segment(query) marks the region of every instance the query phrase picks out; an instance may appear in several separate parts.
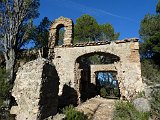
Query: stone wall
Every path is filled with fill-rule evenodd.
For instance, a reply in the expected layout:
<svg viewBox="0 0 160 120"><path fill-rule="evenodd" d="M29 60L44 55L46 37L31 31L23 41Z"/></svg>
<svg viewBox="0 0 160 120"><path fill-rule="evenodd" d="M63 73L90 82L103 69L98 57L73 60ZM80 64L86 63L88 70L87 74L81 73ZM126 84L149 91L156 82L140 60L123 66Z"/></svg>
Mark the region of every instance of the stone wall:
<svg viewBox="0 0 160 120"><path fill-rule="evenodd" d="M58 42L59 30L64 27L65 32L64 33L64 39L63 41L64 45L70 45L72 44L73 30L73 23L71 19L67 18L65 18L61 16L62 17L60 17L57 19L53 21L53 23L50 28L49 37L49 58L51 59L53 58L54 50L53 50L56 45L58 45Z"/></svg>
<svg viewBox="0 0 160 120"><path fill-rule="evenodd" d="M55 47L54 50L54 59L52 59L53 64L54 63L60 79L59 95L63 93L62 92L63 85L67 84L68 85L73 88L77 91L77 94L79 94L79 87L81 75L81 68L80 70L78 66L77 59L81 56L86 55L92 53L108 53L119 57L120 59L119 61L116 65L116 69L118 73L117 78L121 87L121 96L127 98L125 99L129 99L132 97L137 93L143 90L143 85L141 75L141 68L139 52L139 44L137 40L137 39L132 38L134 39L123 40L114 42L110 42L105 44L96 45L98 44L90 44L83 46L65 46Z"/></svg>
<svg viewBox="0 0 160 120"><path fill-rule="evenodd" d="M26 63L26 64L19 68L14 85L12 92L12 95L15 99L18 105L19 106L13 106L11 110L11 114L16 114L16 120L42 120L57 113L58 99L58 94L59 78L56 71L55 67L48 61L44 59L40 58L39 59Z"/></svg>
<svg viewBox="0 0 160 120"><path fill-rule="evenodd" d="M41 120L53 115L57 113L58 99L59 94L59 107L71 104L76 104L80 98L81 94L80 90L82 74L83 69L80 67L80 63L78 63L78 59L84 56L89 56L90 54L103 53L107 55L115 56L119 59L111 64L101 65L100 67L96 66L90 66L92 72L88 74L91 75L91 83L95 84L95 78L96 77L92 76L94 71L101 70L115 70L117 73L117 79L119 83L121 97L129 100L135 95L140 92L144 89L144 84L142 83L141 72L141 68L139 50L139 44L137 39L135 38L120 40L113 42L107 41L82 43L73 45L72 42L73 28L73 23L71 19L60 17L59 19L55 20L51 26L50 32L49 43L49 58L55 66L52 65L48 60L42 59L38 59L27 63L21 67L18 70L12 94L14 96L18 106L12 107L11 113L17 114L17 120L37 120L35 119ZM61 27L65 27L64 44L61 46L56 46L57 38L57 33Z"/></svg>
<svg viewBox="0 0 160 120"><path fill-rule="evenodd" d="M76 45L72 44L73 27L73 23L71 19L60 17L53 22L51 26L50 32L49 43L49 57L55 65L57 71L60 78L59 95L63 95L63 89L64 85L66 85L72 88L77 91L78 96L80 96L80 86L82 74L82 69L79 68L79 63L77 63L77 59L81 57L81 56L85 56L92 53L104 53L111 54L111 55L119 57L120 60L116 63L117 78L119 82L121 96L127 98L125 99L129 99L132 97L137 93L143 90L143 86L141 75L141 68L140 63L139 46L138 39L134 38L121 40L118 40L114 42L107 41L91 42L75 44ZM64 44L60 46L56 46L56 43L58 39L55 39L58 37L57 33L61 27L64 27L65 31L64 40ZM112 69L114 68L109 68Z"/></svg>

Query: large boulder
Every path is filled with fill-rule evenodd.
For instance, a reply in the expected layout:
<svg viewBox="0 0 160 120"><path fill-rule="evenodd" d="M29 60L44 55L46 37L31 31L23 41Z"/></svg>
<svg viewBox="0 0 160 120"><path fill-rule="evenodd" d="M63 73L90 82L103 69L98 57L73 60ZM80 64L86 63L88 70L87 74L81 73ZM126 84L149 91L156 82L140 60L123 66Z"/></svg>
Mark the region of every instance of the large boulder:
<svg viewBox="0 0 160 120"><path fill-rule="evenodd" d="M138 111L144 112L148 112L152 109L151 108L149 101L145 98L141 97L142 98L138 98L133 101L133 103L135 107Z"/></svg>

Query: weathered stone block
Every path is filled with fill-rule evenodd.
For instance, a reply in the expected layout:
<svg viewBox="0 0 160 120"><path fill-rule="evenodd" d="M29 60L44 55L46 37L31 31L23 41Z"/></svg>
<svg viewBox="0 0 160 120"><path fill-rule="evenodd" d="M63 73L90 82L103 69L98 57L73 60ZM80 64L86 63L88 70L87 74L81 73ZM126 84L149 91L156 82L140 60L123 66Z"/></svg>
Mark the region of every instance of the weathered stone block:
<svg viewBox="0 0 160 120"><path fill-rule="evenodd" d="M19 120L42 120L57 113L58 97L58 93L59 87L58 89L59 83L59 78L57 72L55 68L48 60L41 58L38 59L27 63L26 64L19 68L12 92L12 96L15 97L16 103L17 101L18 106L16 106L12 107L11 113L16 114L16 119Z"/></svg>
<svg viewBox="0 0 160 120"><path fill-rule="evenodd" d="M138 98L134 100L133 103L136 109L139 111L145 112L149 112L151 109L151 108L150 104L148 100L144 98Z"/></svg>

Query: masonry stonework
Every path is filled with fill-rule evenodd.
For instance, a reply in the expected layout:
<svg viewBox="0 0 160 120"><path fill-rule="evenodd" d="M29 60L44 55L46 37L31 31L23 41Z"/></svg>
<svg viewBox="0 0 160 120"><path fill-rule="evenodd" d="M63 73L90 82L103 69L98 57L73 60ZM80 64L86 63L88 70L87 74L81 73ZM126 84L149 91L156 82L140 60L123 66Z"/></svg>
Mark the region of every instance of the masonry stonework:
<svg viewBox="0 0 160 120"><path fill-rule="evenodd" d="M58 93L59 79L56 71L53 65L48 61L44 59L38 59L27 63L21 67L19 68L14 85L12 92L12 95L15 99L18 105L19 106L13 106L11 110L11 114L16 114L16 120L42 120L57 113L58 99Z"/></svg>
<svg viewBox="0 0 160 120"><path fill-rule="evenodd" d="M49 52L51 56L49 56L51 59L54 53L54 51L53 50L56 45L58 45L59 30L64 27L64 31L65 30L63 43L64 45L68 45L72 44L73 32L73 23L71 19L67 18L65 18L61 16L62 17L60 17L54 21L53 22L53 23L50 28L49 37L49 45L50 47Z"/></svg>
<svg viewBox="0 0 160 120"><path fill-rule="evenodd" d="M91 83L96 84L96 72L103 71L115 71L116 72L117 71L116 66L117 65L115 62L114 64L102 65L101 64L97 65L91 65L90 68L91 74L90 72L91 79Z"/></svg>
<svg viewBox="0 0 160 120"><path fill-rule="evenodd" d="M76 62L77 58L86 54L91 53L98 53L96 52L109 53L118 56L121 60L116 63L114 63L114 68L110 68L112 69L116 69L117 73L118 73L117 78L119 82L120 87L121 95L122 96L128 99L138 92L142 91L143 89L143 85L141 75L141 67L140 62L139 49L137 49L139 44L135 39L131 39L130 42L120 41L123 43L113 42L109 43L111 44L99 45L90 46L76 47L55 47L54 50L55 57L52 61L55 65L59 75L60 79L59 94L63 93L62 92L63 85L66 84L76 89L79 94L79 87L81 75L81 70L75 65L79 65ZM76 77L80 76L79 77L79 78Z"/></svg>
<svg viewBox="0 0 160 120"><path fill-rule="evenodd" d="M119 61L114 63L114 67L116 70L118 74L117 73L117 78L119 82L120 88L121 96L127 98L125 99L129 99L137 93L143 90L143 85L141 75L140 55L139 54L139 44L137 39L135 38L128 39L115 41L115 42L106 41L96 42L91 42L72 45L73 44L65 44L65 37L64 39L64 45L60 46L49 45L49 48L54 49L54 57L52 60L56 67L56 69L60 78L59 95L62 94L62 89L65 84L66 84L73 88L77 91L77 94L80 94L80 86L81 74L82 70L80 69L79 68L79 63L76 62L79 57L92 53L105 53L109 54L114 55L120 58L120 60ZM61 16L60 18L55 21L57 22L53 22L52 26L58 26L58 23L62 24L61 20L62 18ZM50 43L54 41L56 40L54 39L54 34L50 34ZM71 21L67 24L71 26ZM67 18L65 23L69 22L68 21ZM50 33L55 33L51 31L50 31ZM63 20L65 21L64 17ZM68 28L67 26L66 29ZM53 53L48 53L51 54ZM53 55L48 55L51 56Z"/></svg>
<svg viewBox="0 0 160 120"><path fill-rule="evenodd" d="M144 89L144 85L142 81L141 72L141 68L139 50L139 44L137 39L133 38L122 40L118 40L113 42L107 41L91 42L75 44L72 44L73 38L73 23L71 19L60 17L53 22L50 29L49 46L49 54L48 54L50 62L44 59L38 59L25 64L18 70L12 94L14 96L18 106L14 107L12 111L17 115L17 120L23 120L27 119L30 120L43 119L55 114L56 114L58 105L65 104L76 104L80 100L81 94L81 84L83 81L83 73L87 73L85 70L80 67L80 63L78 61L81 57L88 56L91 54L101 53L108 55L108 57L113 56L119 59L110 64L90 65L89 69L90 73L88 73L91 79L87 80L91 83L96 86L95 73L97 71L103 70L104 71L113 71L117 72L117 78L119 85L120 93L121 97L129 100L135 95L140 92ZM63 45L57 46L58 39L57 35L61 27L65 27L65 31ZM59 94L59 100L57 99Z"/></svg>

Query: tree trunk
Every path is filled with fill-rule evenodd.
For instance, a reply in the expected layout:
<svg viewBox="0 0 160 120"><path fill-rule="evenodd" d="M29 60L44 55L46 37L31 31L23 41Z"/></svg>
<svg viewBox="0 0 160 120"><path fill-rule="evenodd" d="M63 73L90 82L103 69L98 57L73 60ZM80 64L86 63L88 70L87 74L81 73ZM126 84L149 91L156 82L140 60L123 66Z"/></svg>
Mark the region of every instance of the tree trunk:
<svg viewBox="0 0 160 120"><path fill-rule="evenodd" d="M16 57L15 50L13 49L9 49L8 51L4 53L6 65L6 72L8 73L8 77L6 82L8 82L12 85L14 81L14 76L15 78L14 73L14 69ZM11 95L10 91L7 92L9 92L7 96L5 101L4 102L5 105L9 110L11 106Z"/></svg>
<svg viewBox="0 0 160 120"><path fill-rule="evenodd" d="M13 83L14 81L14 72L15 60L16 56L15 55L15 50L13 49L12 49L8 50L9 51L5 54L6 66L6 72L10 73L9 74L9 80L8 78L9 82Z"/></svg>
<svg viewBox="0 0 160 120"><path fill-rule="evenodd" d="M40 59L43 55L43 52L40 47L38 50L39 55L38 53L38 57L40 57Z"/></svg>

